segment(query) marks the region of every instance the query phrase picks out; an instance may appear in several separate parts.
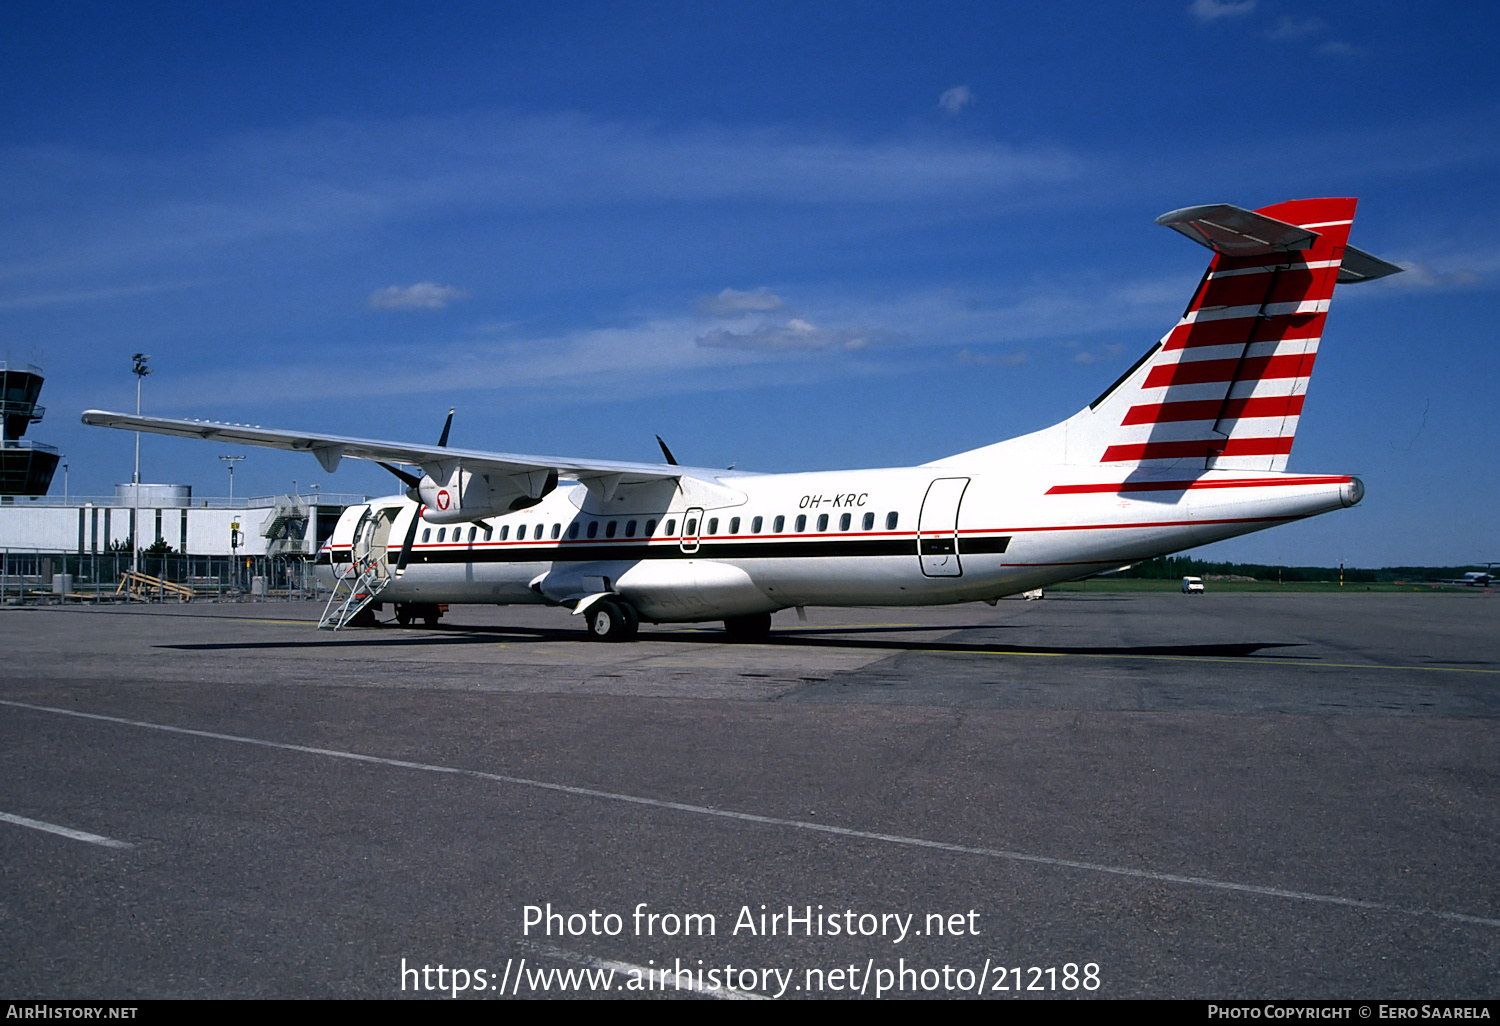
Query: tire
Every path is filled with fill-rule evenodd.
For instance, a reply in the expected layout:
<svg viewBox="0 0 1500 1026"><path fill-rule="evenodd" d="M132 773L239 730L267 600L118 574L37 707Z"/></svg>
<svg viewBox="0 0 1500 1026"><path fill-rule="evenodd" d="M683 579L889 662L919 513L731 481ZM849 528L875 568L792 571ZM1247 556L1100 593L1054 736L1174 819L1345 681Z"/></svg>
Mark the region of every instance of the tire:
<svg viewBox="0 0 1500 1026"><path fill-rule="evenodd" d="M640 624L639 614L630 603L619 600L618 605L626 619L626 630L625 639L632 640L638 635Z"/></svg>
<svg viewBox="0 0 1500 1026"><path fill-rule="evenodd" d="M403 627L408 626L412 621L413 617L409 607L404 604L399 604L395 606L395 614L398 624Z"/></svg>
<svg viewBox="0 0 1500 1026"><path fill-rule="evenodd" d="M724 621L726 634L733 640L762 640L769 636L772 624L772 617L770 613L765 613L747 616L728 618Z"/></svg>
<svg viewBox="0 0 1500 1026"><path fill-rule="evenodd" d="M632 633L630 626L635 617L626 613L626 607L612 600L603 600L594 605L586 615L586 624L590 637L594 640L615 642L627 639Z"/></svg>

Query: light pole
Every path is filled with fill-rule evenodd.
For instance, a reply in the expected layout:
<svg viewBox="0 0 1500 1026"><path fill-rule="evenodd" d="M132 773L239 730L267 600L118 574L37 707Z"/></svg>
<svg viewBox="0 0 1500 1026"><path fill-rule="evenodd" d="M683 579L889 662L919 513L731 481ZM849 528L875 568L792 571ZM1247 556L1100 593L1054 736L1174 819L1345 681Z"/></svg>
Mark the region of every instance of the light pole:
<svg viewBox="0 0 1500 1026"><path fill-rule="evenodd" d="M132 572L139 572L139 537L140 533L139 516L139 492L140 476L139 472L140 432L137 430L135 440L135 468L133 478L133 511L131 537L132 547ZM152 372L146 364L150 357L145 354L137 353L132 356L132 372L137 376L137 407L136 414L139 418L141 411L141 384L143 377Z"/></svg>
<svg viewBox="0 0 1500 1026"><path fill-rule="evenodd" d="M233 504L233 473L235 462L245 459L245 455L221 455L219 458L227 464L229 472L229 502L231 509Z"/></svg>
<svg viewBox="0 0 1500 1026"><path fill-rule="evenodd" d="M62 461L65 478L65 494L64 492L65 505L69 504L68 503L69 490L68 485L68 469L69 471L68 459L66 455L62 456Z"/></svg>

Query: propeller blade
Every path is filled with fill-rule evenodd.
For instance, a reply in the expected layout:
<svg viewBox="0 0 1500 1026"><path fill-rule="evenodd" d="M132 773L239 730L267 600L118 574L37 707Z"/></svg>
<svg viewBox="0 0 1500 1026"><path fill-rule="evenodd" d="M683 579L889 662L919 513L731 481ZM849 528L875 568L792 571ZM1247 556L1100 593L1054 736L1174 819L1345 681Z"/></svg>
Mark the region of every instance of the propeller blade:
<svg viewBox="0 0 1500 1026"><path fill-rule="evenodd" d="M454 408L450 408L443 428L439 439L437 443L438 447L446 447L447 445L454 414Z"/></svg>
<svg viewBox="0 0 1500 1026"><path fill-rule="evenodd" d="M408 562L423 512L425 507L419 503L413 516L399 555L394 574L399 576L404 570Z"/></svg>
<svg viewBox="0 0 1500 1026"><path fill-rule="evenodd" d="M379 465L395 476L410 488L414 489L420 486L421 479L388 463L381 461L376 461Z"/></svg>
<svg viewBox="0 0 1500 1026"><path fill-rule="evenodd" d="M667 463L674 466L678 465L678 462L664 441L658 433L655 437L659 444Z"/></svg>

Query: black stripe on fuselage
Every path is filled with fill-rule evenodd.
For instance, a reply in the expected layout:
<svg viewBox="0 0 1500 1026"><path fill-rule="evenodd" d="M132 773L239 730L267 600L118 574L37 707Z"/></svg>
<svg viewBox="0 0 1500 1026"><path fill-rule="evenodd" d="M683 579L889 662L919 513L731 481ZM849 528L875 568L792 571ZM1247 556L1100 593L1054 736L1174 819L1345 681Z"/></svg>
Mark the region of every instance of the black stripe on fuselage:
<svg viewBox="0 0 1500 1026"><path fill-rule="evenodd" d="M452 548L413 552L408 564L433 565L468 563L582 562L623 560L716 558L725 559L764 559L899 556L917 556L916 538L868 538L755 541L701 539L695 552L684 552L678 544L651 544L643 541L608 544L549 544L529 546L512 545L500 547ZM1010 536L961 539L959 550L961 554L1005 553ZM388 562L396 563L400 552L393 548L388 553Z"/></svg>

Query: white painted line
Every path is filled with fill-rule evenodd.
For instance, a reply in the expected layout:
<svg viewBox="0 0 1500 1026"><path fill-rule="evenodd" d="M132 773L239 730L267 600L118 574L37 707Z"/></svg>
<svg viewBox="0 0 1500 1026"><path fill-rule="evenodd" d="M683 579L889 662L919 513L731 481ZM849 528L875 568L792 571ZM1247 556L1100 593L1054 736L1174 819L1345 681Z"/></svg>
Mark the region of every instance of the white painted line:
<svg viewBox="0 0 1500 1026"><path fill-rule="evenodd" d="M1074 860L848 828L829 824L779 818L454 767L443 766L194 729L0 699L3 706L177 734L392 767L453 775L592 798L903 846L1098 873L1245 894L1415 916L1500 928L1500 918L1488 917L1317 893Z"/></svg>
<svg viewBox="0 0 1500 1026"><path fill-rule="evenodd" d="M0 813L0 821L51 833L71 839L118 849L127 849L134 846L130 843L91 833L7 813Z"/></svg>

